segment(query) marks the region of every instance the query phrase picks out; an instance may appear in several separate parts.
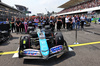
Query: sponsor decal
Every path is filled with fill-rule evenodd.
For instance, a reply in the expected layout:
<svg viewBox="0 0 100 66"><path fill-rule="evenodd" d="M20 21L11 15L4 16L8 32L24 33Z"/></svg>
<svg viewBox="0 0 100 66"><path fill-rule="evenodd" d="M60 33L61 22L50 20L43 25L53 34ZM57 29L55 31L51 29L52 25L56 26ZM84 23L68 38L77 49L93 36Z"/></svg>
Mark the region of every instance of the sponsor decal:
<svg viewBox="0 0 100 66"><path fill-rule="evenodd" d="M26 22L25 24L27 24Z"/></svg>
<svg viewBox="0 0 100 66"><path fill-rule="evenodd" d="M30 20L29 23L32 23Z"/></svg>
<svg viewBox="0 0 100 66"><path fill-rule="evenodd" d="M45 20L42 22L47 22Z"/></svg>
<svg viewBox="0 0 100 66"><path fill-rule="evenodd" d="M63 48L63 46L61 45L54 47L49 50L53 53L56 53L62 50Z"/></svg>
<svg viewBox="0 0 100 66"><path fill-rule="evenodd" d="M31 50L27 51L24 51L25 56L26 55L30 55L35 56L40 52L36 51Z"/></svg>
<svg viewBox="0 0 100 66"><path fill-rule="evenodd" d="M51 19L50 22L53 22Z"/></svg>
<svg viewBox="0 0 100 66"><path fill-rule="evenodd" d="M41 25L41 23L38 23L38 25Z"/></svg>

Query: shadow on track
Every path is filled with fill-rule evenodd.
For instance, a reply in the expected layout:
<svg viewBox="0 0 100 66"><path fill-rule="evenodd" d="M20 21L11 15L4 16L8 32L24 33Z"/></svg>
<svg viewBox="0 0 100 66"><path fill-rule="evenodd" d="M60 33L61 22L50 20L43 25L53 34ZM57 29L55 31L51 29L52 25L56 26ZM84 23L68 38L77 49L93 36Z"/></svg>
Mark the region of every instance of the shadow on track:
<svg viewBox="0 0 100 66"><path fill-rule="evenodd" d="M55 32L70 32L77 31L74 29L72 30L62 29L59 31L55 30ZM83 31L81 29L77 29L78 32L79 31Z"/></svg>
<svg viewBox="0 0 100 66"><path fill-rule="evenodd" d="M92 30L96 28L85 27L85 30Z"/></svg>
<svg viewBox="0 0 100 66"><path fill-rule="evenodd" d="M0 42L0 46L5 46L9 44L10 43L7 39L5 42Z"/></svg>
<svg viewBox="0 0 100 66"><path fill-rule="evenodd" d="M19 39L19 37L10 37L12 38L8 38L7 40L0 42L0 46L5 46L11 43L9 42L14 39Z"/></svg>
<svg viewBox="0 0 100 66"><path fill-rule="evenodd" d="M10 40L17 39L19 39L19 37L14 37L10 38Z"/></svg>
<svg viewBox="0 0 100 66"><path fill-rule="evenodd" d="M43 65L52 66L59 63L64 61L65 60L69 58L71 58L71 57L76 55L75 52L68 52L64 54L60 57L59 58L55 58L55 57L48 60L31 60L25 59L23 63L24 64L30 64L33 65L31 64L36 65L40 65L45 66Z"/></svg>

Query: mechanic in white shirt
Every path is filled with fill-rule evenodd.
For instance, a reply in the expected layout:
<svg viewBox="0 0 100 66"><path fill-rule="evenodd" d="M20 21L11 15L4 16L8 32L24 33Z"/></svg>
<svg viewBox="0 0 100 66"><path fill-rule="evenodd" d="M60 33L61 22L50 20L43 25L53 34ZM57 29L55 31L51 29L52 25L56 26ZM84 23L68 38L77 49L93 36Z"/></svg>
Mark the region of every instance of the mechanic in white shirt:
<svg viewBox="0 0 100 66"><path fill-rule="evenodd" d="M70 24L69 21L69 16L66 16L65 21L67 30L68 29L69 29Z"/></svg>
<svg viewBox="0 0 100 66"><path fill-rule="evenodd" d="M75 17L73 15L72 19L73 25L73 29L75 29Z"/></svg>
<svg viewBox="0 0 100 66"><path fill-rule="evenodd" d="M6 24L10 24L8 17L6 20Z"/></svg>
<svg viewBox="0 0 100 66"><path fill-rule="evenodd" d="M82 13L81 19L80 17L81 21L81 29L85 29L84 28L85 17Z"/></svg>

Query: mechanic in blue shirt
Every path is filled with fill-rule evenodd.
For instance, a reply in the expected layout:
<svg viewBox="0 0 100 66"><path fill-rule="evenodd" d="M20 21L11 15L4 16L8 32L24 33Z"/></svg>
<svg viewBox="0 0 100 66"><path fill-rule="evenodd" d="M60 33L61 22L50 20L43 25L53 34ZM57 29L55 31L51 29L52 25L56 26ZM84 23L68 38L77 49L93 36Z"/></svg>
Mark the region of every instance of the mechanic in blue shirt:
<svg viewBox="0 0 100 66"><path fill-rule="evenodd" d="M46 25L49 25L49 17L47 15L46 20Z"/></svg>
<svg viewBox="0 0 100 66"><path fill-rule="evenodd" d="M21 18L21 27L20 32L22 29L22 33L23 32L25 28L24 27L24 18Z"/></svg>
<svg viewBox="0 0 100 66"><path fill-rule="evenodd" d="M40 21L42 24L43 20L43 17L41 16Z"/></svg>
<svg viewBox="0 0 100 66"><path fill-rule="evenodd" d="M12 33L14 29L15 31L15 24L14 26L15 21L14 23L14 18L11 18L11 19L12 31Z"/></svg>
<svg viewBox="0 0 100 66"><path fill-rule="evenodd" d="M43 28L46 24L46 17L44 16L42 20L43 26Z"/></svg>
<svg viewBox="0 0 100 66"><path fill-rule="evenodd" d="M78 14L76 17L76 25L78 25L78 29L80 29L80 16Z"/></svg>
<svg viewBox="0 0 100 66"><path fill-rule="evenodd" d="M28 25L28 26L32 26L32 22L31 18L29 18Z"/></svg>

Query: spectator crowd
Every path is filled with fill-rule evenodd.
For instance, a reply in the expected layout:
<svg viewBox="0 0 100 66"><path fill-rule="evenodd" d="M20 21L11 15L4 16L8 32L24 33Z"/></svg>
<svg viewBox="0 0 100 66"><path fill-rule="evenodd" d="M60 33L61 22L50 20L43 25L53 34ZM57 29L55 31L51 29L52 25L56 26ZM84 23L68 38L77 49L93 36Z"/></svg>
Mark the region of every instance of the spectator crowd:
<svg viewBox="0 0 100 66"><path fill-rule="evenodd" d="M78 4L75 6L74 6L67 8L63 9L60 13L59 11L59 14L62 13L74 11L80 10L84 9L89 8L100 6L100 0L91 0L89 1L88 1Z"/></svg>

